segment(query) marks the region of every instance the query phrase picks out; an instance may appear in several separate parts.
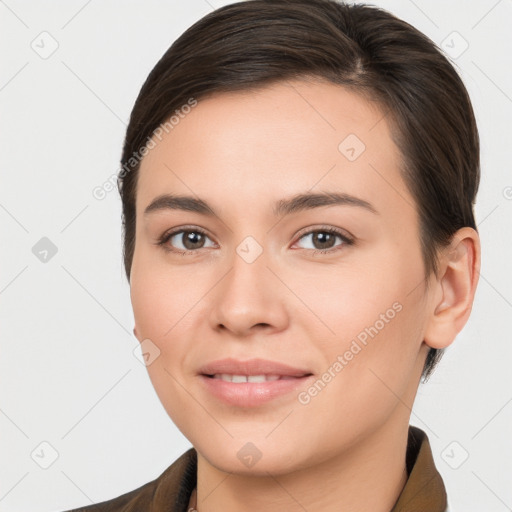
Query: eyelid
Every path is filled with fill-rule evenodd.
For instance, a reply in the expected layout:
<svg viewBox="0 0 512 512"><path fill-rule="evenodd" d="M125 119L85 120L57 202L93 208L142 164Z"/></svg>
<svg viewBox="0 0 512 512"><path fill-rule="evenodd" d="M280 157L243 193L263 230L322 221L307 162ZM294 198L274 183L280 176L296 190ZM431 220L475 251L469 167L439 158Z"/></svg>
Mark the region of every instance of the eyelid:
<svg viewBox="0 0 512 512"><path fill-rule="evenodd" d="M166 251L171 253L182 254L190 253L191 254L198 252L200 250L186 250L186 251L172 247L167 247L167 242L174 236L180 233L185 232L196 232L201 234L209 238L214 244L218 245L210 234L205 229L195 225L185 225L172 228L164 232L158 239L154 244L161 247Z"/></svg>
<svg viewBox="0 0 512 512"><path fill-rule="evenodd" d="M355 237L345 230L341 228L339 228L329 225L319 225L317 226L310 226L299 231L299 232L296 236L296 241L294 244L304 236L317 232L328 232L336 235L341 237L346 243L355 243Z"/></svg>
<svg viewBox="0 0 512 512"><path fill-rule="evenodd" d="M189 253L192 254L197 252L201 249L206 249L204 247L194 250L188 250L184 251L176 248L170 248L166 246L167 242L175 235L184 232L197 232L209 238L214 244L219 245L215 241L205 229L195 225L184 225L167 230L159 238L156 244L163 247L166 251L181 254ZM341 238L343 242L341 246L354 244L355 238L344 229L335 227L330 225L317 225L304 228L298 232L292 245L293 246L305 236L318 232L325 232L330 233ZM302 250L325 253L334 252L338 246L325 249L304 249Z"/></svg>
<svg viewBox="0 0 512 512"><path fill-rule="evenodd" d="M195 225L185 225L172 228L166 231L161 235L160 239L168 238L183 231L198 232L212 239L210 235L205 229Z"/></svg>

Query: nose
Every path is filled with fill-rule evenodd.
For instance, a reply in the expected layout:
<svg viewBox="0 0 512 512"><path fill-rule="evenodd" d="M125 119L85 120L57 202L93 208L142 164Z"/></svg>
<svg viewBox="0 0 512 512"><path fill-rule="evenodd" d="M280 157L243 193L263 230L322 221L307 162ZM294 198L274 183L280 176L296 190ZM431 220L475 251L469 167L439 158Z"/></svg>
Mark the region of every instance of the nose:
<svg viewBox="0 0 512 512"><path fill-rule="evenodd" d="M268 333L280 331L286 328L289 318L286 307L286 289L276 276L275 272L269 267L271 256L264 251L252 261L239 247L239 251L233 255L231 267L216 287L211 297L211 307L210 320L212 328L219 331L225 330L238 337L246 337L257 331L264 330Z"/></svg>

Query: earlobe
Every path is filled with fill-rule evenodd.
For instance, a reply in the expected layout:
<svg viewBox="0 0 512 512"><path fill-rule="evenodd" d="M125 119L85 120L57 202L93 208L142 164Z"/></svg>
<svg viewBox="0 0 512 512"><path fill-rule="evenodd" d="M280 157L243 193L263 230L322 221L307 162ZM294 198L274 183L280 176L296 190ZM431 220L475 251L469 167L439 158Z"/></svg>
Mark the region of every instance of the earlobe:
<svg viewBox="0 0 512 512"><path fill-rule="evenodd" d="M432 348L441 349L450 345L466 323L471 311L479 275L480 265L480 245L478 233L473 228L465 227L456 232L449 247L443 253L440 259L439 276L434 284L435 290L431 315L428 322L424 338L425 343Z"/></svg>
<svg viewBox="0 0 512 512"><path fill-rule="evenodd" d="M134 336L140 341L137 331L136 325L135 327L134 325L133 332Z"/></svg>

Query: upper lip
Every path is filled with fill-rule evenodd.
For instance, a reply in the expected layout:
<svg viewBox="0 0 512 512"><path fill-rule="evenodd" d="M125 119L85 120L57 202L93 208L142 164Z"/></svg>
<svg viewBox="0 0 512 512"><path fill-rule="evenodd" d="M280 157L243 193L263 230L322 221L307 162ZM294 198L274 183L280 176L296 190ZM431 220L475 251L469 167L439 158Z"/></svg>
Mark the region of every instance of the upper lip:
<svg viewBox="0 0 512 512"><path fill-rule="evenodd" d="M227 358L208 363L199 369L199 373L205 375L225 374L236 375L274 375L300 377L307 375L311 375L311 372L306 369L293 367L286 364L269 360L260 359L238 360L231 358Z"/></svg>

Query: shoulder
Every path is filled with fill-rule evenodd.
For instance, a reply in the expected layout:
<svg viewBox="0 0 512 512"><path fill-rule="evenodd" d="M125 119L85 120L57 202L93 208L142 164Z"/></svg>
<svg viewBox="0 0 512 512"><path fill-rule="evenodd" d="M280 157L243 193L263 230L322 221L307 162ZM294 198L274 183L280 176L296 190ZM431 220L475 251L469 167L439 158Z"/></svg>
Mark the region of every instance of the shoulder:
<svg viewBox="0 0 512 512"><path fill-rule="evenodd" d="M142 512L158 509L158 505L167 505L166 510L171 503L175 506L169 510L179 510L184 502L188 503L188 499L196 481L197 452L192 447L175 461L159 476L154 480L126 493L109 500L75 509L71 509L63 512Z"/></svg>
<svg viewBox="0 0 512 512"><path fill-rule="evenodd" d="M74 509L65 512L125 512L139 510L149 510L151 502L151 497L154 491L158 478L136 489L121 495L115 498L95 504Z"/></svg>

